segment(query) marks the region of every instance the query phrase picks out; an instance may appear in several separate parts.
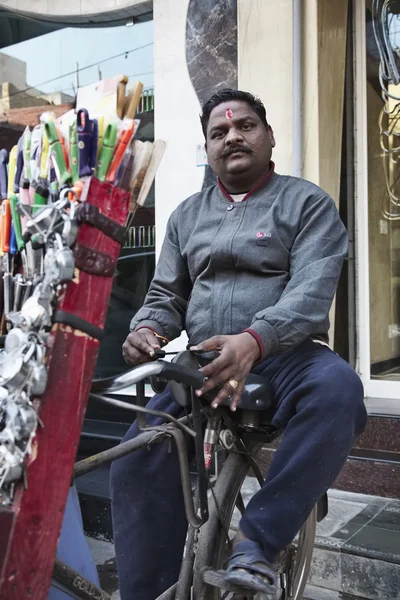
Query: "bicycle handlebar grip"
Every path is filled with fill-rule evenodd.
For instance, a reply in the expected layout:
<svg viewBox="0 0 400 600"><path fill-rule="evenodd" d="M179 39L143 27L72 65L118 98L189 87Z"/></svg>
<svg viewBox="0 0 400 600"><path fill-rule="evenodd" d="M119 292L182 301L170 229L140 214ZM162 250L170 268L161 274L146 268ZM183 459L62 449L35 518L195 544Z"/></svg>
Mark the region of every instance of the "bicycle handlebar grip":
<svg viewBox="0 0 400 600"><path fill-rule="evenodd" d="M167 362L163 363L163 370L159 377L178 382L194 388L194 389L198 389L202 387L205 379L203 373L194 369L178 364Z"/></svg>

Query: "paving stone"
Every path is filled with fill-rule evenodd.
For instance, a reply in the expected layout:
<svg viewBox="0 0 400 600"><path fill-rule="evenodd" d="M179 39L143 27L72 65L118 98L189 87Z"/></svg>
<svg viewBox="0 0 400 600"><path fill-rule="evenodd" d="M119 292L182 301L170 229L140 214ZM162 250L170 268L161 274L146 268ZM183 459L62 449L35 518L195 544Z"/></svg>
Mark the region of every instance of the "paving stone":
<svg viewBox="0 0 400 600"><path fill-rule="evenodd" d="M311 585L307 585L305 590L303 600L342 600L339 592Z"/></svg>
<svg viewBox="0 0 400 600"><path fill-rule="evenodd" d="M311 568L309 581L312 585L338 592L342 590L341 579L341 556L340 552L326 549L315 548L313 555L313 559Z"/></svg>
<svg viewBox="0 0 400 600"><path fill-rule="evenodd" d="M329 492L329 513L325 520L318 525L316 542L309 582L304 600L400 600L400 501L341 492L334 490ZM118 593L114 545L103 539L87 539L97 565L103 588L111 594L113 600L120 600ZM242 494L245 506L260 487L255 478L247 478L242 489ZM240 517L239 511L235 510L232 535L237 528ZM264 600L261 596L258 600Z"/></svg>
<svg viewBox="0 0 400 600"><path fill-rule="evenodd" d="M100 565L111 559L115 558L115 552L114 545L110 542L86 536L86 539L90 549L96 565Z"/></svg>
<svg viewBox="0 0 400 600"><path fill-rule="evenodd" d="M343 592L353 596L359 596L368 600L400 600L400 565L377 560L370 559L352 554L346 554L342 553L342 586Z"/></svg>
<svg viewBox="0 0 400 600"><path fill-rule="evenodd" d="M367 504L363 503L355 502L333 497L328 497L328 515L318 524L317 531L317 536L329 537L339 530L346 528L348 523L351 522L354 517L362 512L366 508Z"/></svg>

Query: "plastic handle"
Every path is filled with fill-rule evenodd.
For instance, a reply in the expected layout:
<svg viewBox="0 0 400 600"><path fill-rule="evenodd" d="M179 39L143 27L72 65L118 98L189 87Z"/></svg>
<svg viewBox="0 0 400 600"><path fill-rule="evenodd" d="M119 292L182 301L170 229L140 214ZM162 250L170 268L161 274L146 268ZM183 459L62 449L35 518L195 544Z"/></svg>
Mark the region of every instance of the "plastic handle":
<svg viewBox="0 0 400 600"><path fill-rule="evenodd" d="M99 157L96 173L97 178L101 181L105 181L108 169L112 159L115 147L117 136L117 129L116 124L112 123L107 126L103 139L103 142Z"/></svg>
<svg viewBox="0 0 400 600"><path fill-rule="evenodd" d="M56 171L57 178L61 186L68 185L71 183L71 174L68 170L65 162L63 150L59 140L58 134L55 126L53 122L45 122L45 131L50 144L50 153L53 161L53 165Z"/></svg>
<svg viewBox="0 0 400 600"><path fill-rule="evenodd" d="M27 126L24 132L23 137L23 148L24 170L24 178L30 179L31 175L30 168L30 158L31 136L31 132L28 126Z"/></svg>
<svg viewBox="0 0 400 600"><path fill-rule="evenodd" d="M69 160L64 138L60 130L56 127L56 129L58 136L59 141L63 152L64 160L65 164L67 169L69 169Z"/></svg>
<svg viewBox="0 0 400 600"><path fill-rule="evenodd" d="M3 253L10 253L10 239L11 219L11 215L10 202L8 198L2 201L1 208L1 249Z"/></svg>
<svg viewBox="0 0 400 600"><path fill-rule="evenodd" d="M93 124L89 117L88 111L85 109L80 109L77 114L78 151L79 153L79 177L89 176L93 173L89 163L90 163L93 129Z"/></svg>
<svg viewBox="0 0 400 600"><path fill-rule="evenodd" d="M78 158L77 126L75 121L70 127L69 134L69 142L70 162L70 166L72 177L72 182L75 183L79 179L78 164Z"/></svg>
<svg viewBox="0 0 400 600"><path fill-rule="evenodd" d="M97 150L97 154L96 161L98 161L103 141L104 129L104 116L100 116L98 119L98 133Z"/></svg>
<svg viewBox="0 0 400 600"><path fill-rule="evenodd" d="M19 214L17 210L18 199L16 195L12 194L10 198L10 206L12 219L16 241L16 244L19 252L24 248L24 243L22 235L22 228L21 219Z"/></svg>
<svg viewBox="0 0 400 600"><path fill-rule="evenodd" d="M10 238L10 254L13 255L17 254L18 248L17 249L16 234L15 229L13 223L11 223Z"/></svg>
<svg viewBox="0 0 400 600"><path fill-rule="evenodd" d="M46 127L47 123L45 125L45 129L43 133L42 142L42 148L40 162L39 176L43 179L47 179L48 173L48 166L49 146L50 142Z"/></svg>
<svg viewBox="0 0 400 600"><path fill-rule="evenodd" d="M16 168L17 155L18 151L18 147L15 145L12 149L10 153L9 159L8 180L8 191L7 193L8 199L13 192L14 194L14 184Z"/></svg>
<svg viewBox="0 0 400 600"><path fill-rule="evenodd" d="M38 185L35 192L33 201L32 210L32 214L33 214L39 210L44 206L47 204L47 200L49 195L49 190L40 185Z"/></svg>
<svg viewBox="0 0 400 600"><path fill-rule="evenodd" d="M23 136L21 136L18 142L18 151L17 156L16 169L14 181L14 187L13 192L18 193L19 191L19 186L22 175L23 168L24 164L23 151L23 142L24 144Z"/></svg>
<svg viewBox="0 0 400 600"><path fill-rule="evenodd" d="M91 144L89 160L89 165L92 171L93 172L95 171L97 159L96 161L97 154L98 138L98 121L95 119L93 119L93 124Z"/></svg>
<svg viewBox="0 0 400 600"><path fill-rule="evenodd" d="M134 134L135 129L135 125L133 121L130 121L126 129L123 129L120 135L114 155L112 162L107 173L106 180L111 183L115 181L118 169L120 165L129 144Z"/></svg>
<svg viewBox="0 0 400 600"><path fill-rule="evenodd" d="M8 186L7 182L8 182L7 166L9 159L9 153L5 148L0 151L0 194L3 199L7 197L7 190Z"/></svg>

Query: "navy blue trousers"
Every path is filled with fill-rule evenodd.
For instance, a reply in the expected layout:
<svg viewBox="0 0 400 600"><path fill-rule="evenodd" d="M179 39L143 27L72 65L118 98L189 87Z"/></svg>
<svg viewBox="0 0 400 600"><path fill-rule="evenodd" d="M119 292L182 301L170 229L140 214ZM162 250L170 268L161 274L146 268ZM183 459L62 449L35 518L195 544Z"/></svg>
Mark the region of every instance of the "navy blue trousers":
<svg viewBox="0 0 400 600"><path fill-rule="evenodd" d="M285 428L284 436L274 457L263 488L252 498L240 523L240 528L247 537L261 545L267 559L272 562L283 548L291 542L318 500L332 484L340 471L352 447L355 438L366 426L366 412L363 400L363 389L360 379L349 365L327 347L308 341L281 355L270 358L254 368L253 372L266 377L273 383L277 410L272 421L275 426ZM187 524L185 516L177 454L173 444L162 442L149 449L143 449L113 463L111 472L112 510L116 554L122 600L154 600L177 580L185 540ZM176 417L181 416L182 409L172 401L167 391L154 397L148 406L167 412ZM137 425L133 424L124 439L130 439L138 434ZM159 419L152 419L152 423L160 423Z"/></svg>

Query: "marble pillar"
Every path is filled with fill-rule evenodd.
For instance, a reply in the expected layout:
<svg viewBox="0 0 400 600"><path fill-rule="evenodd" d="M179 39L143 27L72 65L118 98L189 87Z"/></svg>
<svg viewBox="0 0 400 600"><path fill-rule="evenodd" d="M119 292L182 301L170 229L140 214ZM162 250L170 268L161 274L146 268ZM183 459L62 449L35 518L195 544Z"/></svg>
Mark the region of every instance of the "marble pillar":
<svg viewBox="0 0 400 600"><path fill-rule="evenodd" d="M186 27L186 56L189 75L201 106L217 91L226 88L237 88L238 66L237 33L237 0L189 0ZM215 182L215 176L209 167L206 167L203 188L208 186Z"/></svg>

